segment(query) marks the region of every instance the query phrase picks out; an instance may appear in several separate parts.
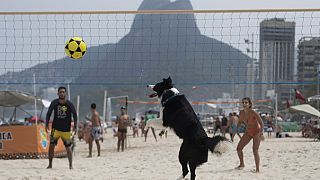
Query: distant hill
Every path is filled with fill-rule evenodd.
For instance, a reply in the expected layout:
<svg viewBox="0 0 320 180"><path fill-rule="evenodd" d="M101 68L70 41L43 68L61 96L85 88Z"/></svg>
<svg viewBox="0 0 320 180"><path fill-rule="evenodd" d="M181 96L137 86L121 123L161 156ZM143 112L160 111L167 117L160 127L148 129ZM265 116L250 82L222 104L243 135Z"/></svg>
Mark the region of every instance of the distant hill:
<svg viewBox="0 0 320 180"><path fill-rule="evenodd" d="M71 85L73 100L77 94L81 95L81 111L88 111L90 102L95 102L102 105L103 99L103 91L107 88L109 96L128 95L132 99L147 100L146 93L150 93L145 88L148 83L153 83L161 81L165 77L171 76L174 82L183 93L193 100L205 100L220 97L222 92L231 92L230 86L220 85L203 86L196 94L191 87L195 84L199 85L216 82L231 82L230 72L225 72L230 66L235 67L233 79L236 82L246 81L246 69L238 67L245 67L250 58L237 49L227 44L212 38L202 35L197 26L195 18L193 14L139 14L135 16L130 32L126 35L116 44L106 44L94 47L90 47L86 56L80 61L74 61L64 58L50 63L40 64L20 72L8 73L1 76L0 81L12 83L4 88L26 89L26 86L13 85L16 83L32 83L32 74L35 73L37 83L51 83L47 86L56 86L62 83L78 84L79 85ZM138 10L170 10L177 9L191 10L192 6L189 0L178 0L174 2L170 2L170 0L144 0ZM46 88L44 85L40 88ZM31 84L29 88L31 91Z"/></svg>

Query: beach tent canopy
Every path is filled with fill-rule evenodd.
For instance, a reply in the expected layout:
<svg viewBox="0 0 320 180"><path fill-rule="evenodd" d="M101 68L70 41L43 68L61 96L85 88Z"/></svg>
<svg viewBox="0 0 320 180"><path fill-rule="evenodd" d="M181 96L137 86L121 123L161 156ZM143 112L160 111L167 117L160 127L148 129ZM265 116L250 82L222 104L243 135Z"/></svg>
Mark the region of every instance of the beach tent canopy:
<svg viewBox="0 0 320 180"><path fill-rule="evenodd" d="M320 95L316 95L312 96L306 99L310 102L311 101L313 101L320 100Z"/></svg>
<svg viewBox="0 0 320 180"><path fill-rule="evenodd" d="M209 107L214 109L217 108L217 105L210 103L205 104L208 106L209 106Z"/></svg>
<svg viewBox="0 0 320 180"><path fill-rule="evenodd" d="M0 91L0 106L7 107L17 107L24 104L30 103L34 103L35 99L37 100L37 104L39 104L45 107L49 107L50 103L50 102L46 100L42 100L41 98L30 95L26 93L15 91Z"/></svg>
<svg viewBox="0 0 320 180"><path fill-rule="evenodd" d="M254 109L257 109L257 111L265 113L269 113L269 114L274 112L274 108L272 106L264 105L254 105Z"/></svg>
<svg viewBox="0 0 320 180"><path fill-rule="evenodd" d="M292 106L289 108L289 112L302 112L310 114L315 116L320 117L320 112L316 109L310 105L308 104L304 104L300 105Z"/></svg>

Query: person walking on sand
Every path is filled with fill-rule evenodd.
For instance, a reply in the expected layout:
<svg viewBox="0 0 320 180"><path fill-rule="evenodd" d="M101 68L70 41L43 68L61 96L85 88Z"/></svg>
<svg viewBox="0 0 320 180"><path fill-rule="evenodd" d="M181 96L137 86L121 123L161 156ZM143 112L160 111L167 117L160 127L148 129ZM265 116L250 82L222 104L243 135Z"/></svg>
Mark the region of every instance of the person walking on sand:
<svg viewBox="0 0 320 180"><path fill-rule="evenodd" d="M48 134L49 128L49 121L53 110L54 112L54 116L52 122L52 127L50 135L50 142L48 154L49 160L49 164L47 168L52 168L52 162L54 155L54 150L60 137L64 144L67 153L69 164L69 168L73 170L72 161L72 153L71 149L72 141L71 135L76 135L77 125L77 114L73 104L69 101L65 99L67 92L66 87L58 87L58 96L59 98L52 101L46 115L46 131ZM73 116L74 125L73 128L73 133L71 133L71 123L72 119L71 116Z"/></svg>
<svg viewBox="0 0 320 180"><path fill-rule="evenodd" d="M239 127L241 123L243 123L247 126L246 131L239 142L237 147L237 151L240 162L240 164L236 169L240 170L244 168L245 167L244 163L243 154L243 149L253 138L253 151L255 162L256 167L255 172L259 172L260 171L259 166L260 165L259 148L261 140L263 140L263 133L264 125L262 120L258 113L253 110L252 109L252 103L250 98L247 97L242 99L242 104L244 109L240 111L240 116L238 126Z"/></svg>
<svg viewBox="0 0 320 180"><path fill-rule="evenodd" d="M127 128L128 124L129 126L129 115L128 117L126 110L128 109L125 107L121 107L121 115L117 118L116 123L118 126L117 136L118 136L117 150L119 153L120 149L120 145L121 146L121 150L124 151L124 141L126 140Z"/></svg>
<svg viewBox="0 0 320 180"><path fill-rule="evenodd" d="M92 151L93 141L94 139L97 146L97 150L98 154L97 156L100 156L100 143L99 141L103 133L103 129L101 125L101 122L99 114L96 109L96 104L94 103L92 103L91 106L92 115L90 120L92 124L91 133L90 132L89 143L89 153L88 157L92 157Z"/></svg>

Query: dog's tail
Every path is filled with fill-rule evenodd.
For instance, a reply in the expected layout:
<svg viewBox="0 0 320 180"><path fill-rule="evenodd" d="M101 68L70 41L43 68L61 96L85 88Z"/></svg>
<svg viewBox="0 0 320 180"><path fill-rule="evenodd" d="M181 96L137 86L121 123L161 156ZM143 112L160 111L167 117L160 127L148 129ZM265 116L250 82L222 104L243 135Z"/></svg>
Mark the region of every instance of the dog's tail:
<svg viewBox="0 0 320 180"><path fill-rule="evenodd" d="M230 148L227 143L228 143L228 141L225 137L219 136L215 136L213 137L208 137L206 143L207 146L209 150L213 153L221 154L224 153L230 149Z"/></svg>

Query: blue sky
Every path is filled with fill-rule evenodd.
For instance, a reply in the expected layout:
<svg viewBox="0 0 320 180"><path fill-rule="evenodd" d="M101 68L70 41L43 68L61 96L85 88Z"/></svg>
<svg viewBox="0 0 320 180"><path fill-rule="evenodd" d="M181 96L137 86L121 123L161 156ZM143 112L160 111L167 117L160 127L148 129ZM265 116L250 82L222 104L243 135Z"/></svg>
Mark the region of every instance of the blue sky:
<svg viewBox="0 0 320 180"><path fill-rule="evenodd" d="M1 0L0 11L61 11L96 10L136 10L139 6L143 0L76 0L78 1L70 0L7 0ZM196 9L250 9L273 8L320 8L320 1L318 0L255 0L190 0L195 10Z"/></svg>

